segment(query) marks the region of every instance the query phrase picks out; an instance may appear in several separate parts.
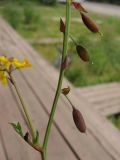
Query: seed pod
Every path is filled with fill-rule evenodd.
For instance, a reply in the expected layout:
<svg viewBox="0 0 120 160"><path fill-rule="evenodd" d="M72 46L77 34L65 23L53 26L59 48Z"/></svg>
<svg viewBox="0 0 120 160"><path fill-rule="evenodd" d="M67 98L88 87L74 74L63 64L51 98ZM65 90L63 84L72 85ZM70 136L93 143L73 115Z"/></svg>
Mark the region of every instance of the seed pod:
<svg viewBox="0 0 120 160"><path fill-rule="evenodd" d="M62 19L60 17L60 31L63 33L65 33L65 25Z"/></svg>
<svg viewBox="0 0 120 160"><path fill-rule="evenodd" d="M78 110L74 107L73 108L73 119L75 124L77 128L80 132L85 133L86 131L86 125L83 117L80 111Z"/></svg>
<svg viewBox="0 0 120 160"><path fill-rule="evenodd" d="M68 86L67 88L63 88L62 90L62 94L67 95L70 91L70 87Z"/></svg>
<svg viewBox="0 0 120 160"><path fill-rule="evenodd" d="M82 13L81 12L82 19L85 25L91 32L95 33L99 33L99 28L97 24L90 18L84 14Z"/></svg>
<svg viewBox="0 0 120 160"><path fill-rule="evenodd" d="M87 12L81 4L77 2L72 2L72 3L75 8L76 9L80 11L80 12L84 12L87 13Z"/></svg>
<svg viewBox="0 0 120 160"><path fill-rule="evenodd" d="M90 60L89 57L88 53L86 49L80 45L77 45L76 48L76 50L79 56L83 61L88 62Z"/></svg>
<svg viewBox="0 0 120 160"><path fill-rule="evenodd" d="M29 138L29 133L27 131L26 134L24 135L24 139L27 143Z"/></svg>

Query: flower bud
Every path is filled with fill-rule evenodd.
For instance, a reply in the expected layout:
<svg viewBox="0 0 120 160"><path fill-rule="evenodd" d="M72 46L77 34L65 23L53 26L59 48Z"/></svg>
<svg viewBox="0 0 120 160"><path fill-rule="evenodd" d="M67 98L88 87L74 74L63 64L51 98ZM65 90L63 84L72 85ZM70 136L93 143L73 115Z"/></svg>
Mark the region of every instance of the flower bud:
<svg viewBox="0 0 120 160"><path fill-rule="evenodd" d="M67 95L70 91L70 87L68 86L67 88L63 88L62 90L62 94Z"/></svg>

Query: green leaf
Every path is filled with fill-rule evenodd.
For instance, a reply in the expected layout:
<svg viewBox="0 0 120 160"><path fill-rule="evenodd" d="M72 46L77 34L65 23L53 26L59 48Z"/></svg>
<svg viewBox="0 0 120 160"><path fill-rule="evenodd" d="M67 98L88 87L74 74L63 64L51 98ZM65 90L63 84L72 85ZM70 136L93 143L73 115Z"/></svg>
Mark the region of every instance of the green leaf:
<svg viewBox="0 0 120 160"><path fill-rule="evenodd" d="M21 136L23 136L22 128L20 123L18 121L17 125L17 129L18 129Z"/></svg>
<svg viewBox="0 0 120 160"><path fill-rule="evenodd" d="M39 140L39 133L40 132L36 131L36 136L34 140L33 141L34 144L38 144Z"/></svg>
<svg viewBox="0 0 120 160"><path fill-rule="evenodd" d="M10 123L12 127L16 130L16 124L14 123Z"/></svg>
<svg viewBox="0 0 120 160"><path fill-rule="evenodd" d="M23 137L23 134L21 125L18 121L17 125L14 123L10 123L14 129L19 135Z"/></svg>

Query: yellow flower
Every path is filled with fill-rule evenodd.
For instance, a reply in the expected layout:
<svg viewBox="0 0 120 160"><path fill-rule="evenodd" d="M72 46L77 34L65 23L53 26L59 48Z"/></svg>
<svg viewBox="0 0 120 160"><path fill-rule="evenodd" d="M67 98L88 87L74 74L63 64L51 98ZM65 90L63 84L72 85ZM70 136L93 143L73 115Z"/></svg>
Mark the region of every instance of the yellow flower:
<svg viewBox="0 0 120 160"><path fill-rule="evenodd" d="M7 84L7 77L6 72L2 71L0 71L0 80L4 86L5 85Z"/></svg>
<svg viewBox="0 0 120 160"><path fill-rule="evenodd" d="M0 81L3 82L1 83L5 85L7 82L7 75L8 73L8 77L10 73L15 69L18 69L27 67L31 67L32 66L28 60L26 59L25 59L22 61L20 61L16 58L8 58L4 56L0 56ZM11 69L11 65L12 67L13 69Z"/></svg>
<svg viewBox="0 0 120 160"><path fill-rule="evenodd" d="M8 59L4 56L0 56L0 63L7 64L8 63Z"/></svg>
<svg viewBox="0 0 120 160"><path fill-rule="evenodd" d="M20 68L31 67L32 66L27 59L22 60L24 61L19 61L18 59L14 58L12 62L12 63L16 68Z"/></svg>

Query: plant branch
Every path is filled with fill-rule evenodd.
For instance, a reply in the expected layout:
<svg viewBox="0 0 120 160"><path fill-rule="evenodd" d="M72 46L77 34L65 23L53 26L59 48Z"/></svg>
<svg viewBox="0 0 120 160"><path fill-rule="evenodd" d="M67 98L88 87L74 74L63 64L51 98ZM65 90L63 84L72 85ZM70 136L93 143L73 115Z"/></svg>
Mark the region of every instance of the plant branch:
<svg viewBox="0 0 120 160"><path fill-rule="evenodd" d="M50 134L53 121L56 109L60 95L61 91L62 83L64 75L64 68L63 70L61 66L61 68L59 78L59 79L56 92L53 103L49 119L45 135L43 145L43 152L44 150L43 154L44 154L42 158L44 160L46 160L46 154L47 148L49 137ZM61 65L62 67L62 64L64 61L67 54L68 46L69 32L70 28L70 24L71 10L71 0L66 0L66 23L65 32L63 46L62 60Z"/></svg>
<svg viewBox="0 0 120 160"><path fill-rule="evenodd" d="M22 97L18 88L11 74L9 74L10 78L11 81L15 89L18 96L23 109L24 114L28 123L28 126L30 129L33 140L36 138L36 131L34 127L33 126L32 121L27 109Z"/></svg>

